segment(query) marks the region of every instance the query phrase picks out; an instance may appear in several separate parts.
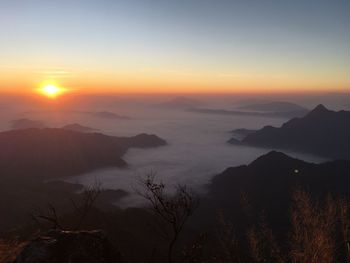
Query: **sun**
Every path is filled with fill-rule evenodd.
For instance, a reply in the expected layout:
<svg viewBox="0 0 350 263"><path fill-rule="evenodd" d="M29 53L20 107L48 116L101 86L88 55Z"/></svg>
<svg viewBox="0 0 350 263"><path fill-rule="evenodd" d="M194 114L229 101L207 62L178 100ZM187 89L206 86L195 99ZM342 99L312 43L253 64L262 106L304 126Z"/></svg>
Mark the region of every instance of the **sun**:
<svg viewBox="0 0 350 263"><path fill-rule="evenodd" d="M40 93L50 98L55 98L60 95L64 92L64 89L51 84L47 84L49 85L46 85L40 89L39 88Z"/></svg>

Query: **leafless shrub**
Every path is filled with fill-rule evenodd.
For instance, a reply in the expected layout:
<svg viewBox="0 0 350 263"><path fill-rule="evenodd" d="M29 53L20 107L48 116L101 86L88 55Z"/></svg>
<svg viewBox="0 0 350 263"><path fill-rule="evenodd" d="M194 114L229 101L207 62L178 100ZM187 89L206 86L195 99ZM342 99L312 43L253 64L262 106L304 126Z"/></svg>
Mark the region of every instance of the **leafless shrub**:
<svg viewBox="0 0 350 263"><path fill-rule="evenodd" d="M77 221L73 229L74 230L79 230L81 227L84 221L91 210L96 200L101 193L102 192L101 185L100 183L95 182L95 184L91 186L87 187L85 187L82 193L82 199L80 203L78 205L74 200L70 200L78 216L77 217Z"/></svg>
<svg viewBox="0 0 350 263"><path fill-rule="evenodd" d="M48 204L46 211L38 210L31 214L31 216L34 220L36 222L40 225L42 225L41 222L49 223L51 229L69 230L73 230L75 231L80 230L84 221L88 215L92 208L96 200L102 191L101 184L96 182L92 186L84 187L84 188L81 194L81 199L78 203L71 198L71 203L73 207L75 215L76 213L75 221L72 225L68 227L64 227L61 221L57 211L53 204Z"/></svg>
<svg viewBox="0 0 350 263"><path fill-rule="evenodd" d="M169 241L168 246L168 251L167 255L168 263L173 263L173 253L174 247L185 224L198 206L198 200L194 194L184 185L177 185L175 194L168 194L165 190L165 185L162 183L155 180L155 172L150 172L145 178L140 180L141 189L137 189L137 193L148 201L151 205L152 212L160 219L163 224L158 224L162 233L162 237L166 238ZM165 224L164 229L162 226Z"/></svg>
<svg viewBox="0 0 350 263"><path fill-rule="evenodd" d="M50 224L50 228L52 229L56 229L63 230L63 228L60 222L60 220L55 207L51 204L48 204L47 207L46 211L38 210L31 214L31 216L35 222L39 225L41 225L41 221L43 221Z"/></svg>

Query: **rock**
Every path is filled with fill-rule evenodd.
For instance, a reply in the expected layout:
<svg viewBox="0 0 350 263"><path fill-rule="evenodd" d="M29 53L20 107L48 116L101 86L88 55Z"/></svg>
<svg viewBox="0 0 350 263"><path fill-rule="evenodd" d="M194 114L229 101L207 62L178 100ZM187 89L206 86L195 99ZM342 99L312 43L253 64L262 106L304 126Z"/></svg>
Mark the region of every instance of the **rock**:
<svg viewBox="0 0 350 263"><path fill-rule="evenodd" d="M51 230L44 236L42 236L28 243L23 249L13 263L121 263L121 257L119 252L114 248L107 238L104 232L99 230L95 231L83 231L75 232L67 231Z"/></svg>

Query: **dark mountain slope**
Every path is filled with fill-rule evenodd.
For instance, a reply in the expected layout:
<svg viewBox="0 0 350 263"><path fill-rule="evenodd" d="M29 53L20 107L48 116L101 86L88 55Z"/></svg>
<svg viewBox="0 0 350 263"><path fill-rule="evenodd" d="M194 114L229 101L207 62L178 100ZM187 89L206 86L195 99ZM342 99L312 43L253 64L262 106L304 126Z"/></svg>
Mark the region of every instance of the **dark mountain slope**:
<svg viewBox="0 0 350 263"><path fill-rule="evenodd" d="M166 142L154 135L149 135L143 134L133 137L123 138L108 136L98 133L83 133L60 129L28 129L26 130L7 131L0 133L0 169L1 175L11 175L18 174L30 176L66 176L86 172L94 169L112 166L122 166L126 165L125 161L120 157L131 147L152 147L164 145Z"/></svg>
<svg viewBox="0 0 350 263"><path fill-rule="evenodd" d="M257 223L263 211L267 218L269 223L280 230L285 228L289 221L289 211L291 203L292 192L299 188L308 191L312 197L325 197L328 193L332 193L338 196L343 196L350 197L350 161L335 161L318 164L308 163L288 156L279 152L272 151L267 154L260 157L249 165L228 168L222 173L214 177L209 187L209 198L205 210L212 210L221 211L237 223L237 228L242 225L253 223Z"/></svg>
<svg viewBox="0 0 350 263"><path fill-rule="evenodd" d="M29 129L0 132L0 215L0 232L22 224L31 222L29 215L38 207L45 208L48 203L53 204L63 214L71 207L70 200L81 198L77 191L81 190L81 186L62 182L52 182L51 179L60 176L68 176L86 172L96 169L113 166L126 166L125 162L122 157L129 147L154 147L163 145L167 142L154 135L143 134L127 138L107 136L99 133L84 133L60 129ZM103 190L96 204L101 209L115 209L111 204L128 193L120 190ZM51 180L45 183L46 179Z"/></svg>
<svg viewBox="0 0 350 263"><path fill-rule="evenodd" d="M302 152L310 153L329 158L340 159L350 159L350 111L339 111L337 112L326 109L323 105L318 105L317 107L302 118L295 118L285 123L279 128L268 126L246 136L239 144L261 147L280 149L287 149ZM233 140L231 142L236 144L238 142Z"/></svg>

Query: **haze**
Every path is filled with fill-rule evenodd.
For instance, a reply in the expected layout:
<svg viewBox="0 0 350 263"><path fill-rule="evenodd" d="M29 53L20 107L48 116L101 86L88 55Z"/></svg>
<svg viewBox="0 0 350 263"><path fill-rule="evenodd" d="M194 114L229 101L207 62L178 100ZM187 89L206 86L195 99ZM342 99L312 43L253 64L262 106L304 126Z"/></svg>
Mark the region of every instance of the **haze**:
<svg viewBox="0 0 350 263"><path fill-rule="evenodd" d="M149 171L156 171L165 184L172 186L182 183L187 184L202 193L206 193L206 186L212 178L226 167L247 164L268 151L269 149L229 145L227 142L232 136L231 130L242 128L259 129L267 125L280 127L289 118L203 114L188 111L191 105L183 106L180 102L188 100L193 101L193 105L200 102L206 108L233 110L245 104L290 100L310 109L320 102L334 109L350 109L350 96L342 94L324 94L317 96L313 95L261 96L210 96L200 95L184 97L177 97L173 95L153 96L104 96L66 97L53 101L29 99L25 97L7 97L2 102L2 118L1 127L3 131L11 128L11 121L24 118L43 122L47 127L61 127L70 123L75 123L92 128L104 134L118 136L132 136L142 132L157 135L166 140L169 144L163 147L151 149L130 149L124 158L129 165L127 169L123 168L108 168L77 176L62 179L70 182L91 185L97 180L107 189L122 189L128 191L129 195L117 203L125 207L139 205L140 199L135 196L134 188L139 178ZM307 161L318 162L327 160L321 156L285 151L289 154ZM127 117L126 119L113 119L96 117L85 113L106 111ZM179 105L169 104L175 100Z"/></svg>

